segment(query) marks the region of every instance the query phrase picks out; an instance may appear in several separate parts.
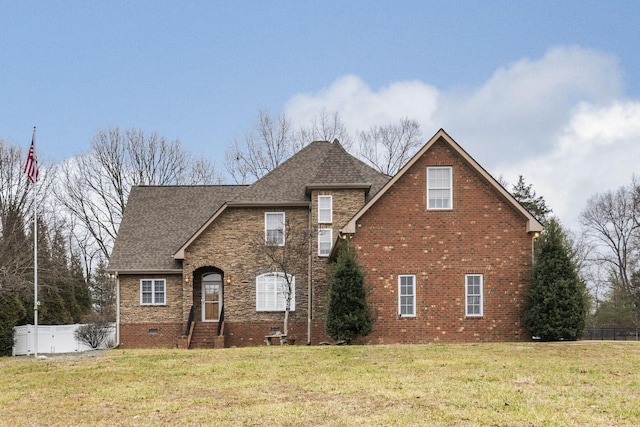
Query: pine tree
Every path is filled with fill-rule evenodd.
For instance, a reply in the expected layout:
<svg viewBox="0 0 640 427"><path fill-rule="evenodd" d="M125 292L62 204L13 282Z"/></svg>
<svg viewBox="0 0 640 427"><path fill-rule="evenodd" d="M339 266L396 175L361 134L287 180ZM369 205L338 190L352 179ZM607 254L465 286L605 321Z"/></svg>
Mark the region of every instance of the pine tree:
<svg viewBox="0 0 640 427"><path fill-rule="evenodd" d="M45 325L68 324L72 323L72 317L61 294L60 289L61 275L60 270L65 270L66 266L62 267L58 255L59 249L50 243L49 234L49 230L45 222L39 216L37 225L38 227L38 299L40 303L38 311L39 323ZM66 297L66 292L62 292Z"/></svg>
<svg viewBox="0 0 640 427"><path fill-rule="evenodd" d="M4 356L11 355L14 342L14 327L20 318L24 316L25 310L20 300L16 294L0 288L0 356Z"/></svg>
<svg viewBox="0 0 640 427"><path fill-rule="evenodd" d="M84 276L82 263L79 257L72 254L70 262L69 280L72 285L73 291L79 312L73 314L73 319L74 323L78 323L82 322L82 318L86 315L91 312L92 306L92 302L88 284Z"/></svg>
<svg viewBox="0 0 640 427"><path fill-rule="evenodd" d="M107 265L102 259L98 264L96 269L90 279L90 283L91 297L96 314L105 322L114 322L116 319L116 309L115 305L116 301L115 284L106 271Z"/></svg>
<svg viewBox="0 0 640 427"><path fill-rule="evenodd" d="M59 229L55 229L51 243L51 267L50 278L52 286L56 289L63 303L64 308L61 314L60 322L65 324L72 323L80 317L80 308L76 300L75 291L71 278L65 241Z"/></svg>
<svg viewBox="0 0 640 427"><path fill-rule="evenodd" d="M573 252L559 222L554 219L547 221L545 230L537 243L535 254L535 261L532 272L532 281L528 296L528 306L525 316L525 323L532 335L544 341L567 340L575 340L580 338L583 334L586 323L586 309L587 305L586 288L584 281L579 277L577 266L572 257Z"/></svg>
<svg viewBox="0 0 640 427"><path fill-rule="evenodd" d="M357 261L352 247L347 243L340 250L336 264L332 268L329 280L330 291L326 325L327 333L335 340L342 340L349 342L358 336L365 336L372 332L373 318L367 300L367 294L364 279L364 273Z"/></svg>
<svg viewBox="0 0 640 427"><path fill-rule="evenodd" d="M545 201L542 196L537 197L532 184L526 185L523 176L520 174L517 184L513 186L511 193L518 202L541 222L546 223L548 216L553 210L547 206Z"/></svg>

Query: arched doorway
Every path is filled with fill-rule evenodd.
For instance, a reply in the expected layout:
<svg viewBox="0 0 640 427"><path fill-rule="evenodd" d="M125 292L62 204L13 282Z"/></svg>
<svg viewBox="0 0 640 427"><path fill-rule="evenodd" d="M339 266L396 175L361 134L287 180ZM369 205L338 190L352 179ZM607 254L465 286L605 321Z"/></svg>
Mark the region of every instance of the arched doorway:
<svg viewBox="0 0 640 427"><path fill-rule="evenodd" d="M221 273L214 272L203 274L201 279L202 287L202 322L219 322L223 299L223 278Z"/></svg>

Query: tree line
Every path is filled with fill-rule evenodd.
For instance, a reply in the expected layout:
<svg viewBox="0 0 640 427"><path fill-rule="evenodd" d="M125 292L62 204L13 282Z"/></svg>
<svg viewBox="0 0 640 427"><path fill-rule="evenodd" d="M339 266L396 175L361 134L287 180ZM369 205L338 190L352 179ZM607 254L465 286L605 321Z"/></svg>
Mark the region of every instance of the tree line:
<svg viewBox="0 0 640 427"><path fill-rule="evenodd" d="M348 151L384 174L394 175L424 143L418 121L407 118L357 131L348 130L337 113L322 111L306 125L297 127L285 114L276 115L260 110L254 123L243 137L230 140L223 162L224 175L214 162L190 154L178 140L171 141L158 134L135 129L122 130L116 127L100 130L93 137L89 151L56 165L44 164L40 158L40 180L34 188L22 172L26 155L25 149L0 139L0 323L5 351L11 339L7 332L13 325L33 322L33 203L37 201L39 284L41 288L40 323L65 323L96 319L115 320L115 297L114 282L106 273L106 268L131 187L135 185L188 185L223 184L227 179L236 184L247 184L259 179L313 140L339 141ZM578 237L569 236L559 227L581 279L590 285L592 323L606 324L638 323L640 299L639 236L640 185L635 181L617 191L593 196L582 215L584 228ZM536 216L545 219L552 211L521 177L511 190L515 197Z"/></svg>

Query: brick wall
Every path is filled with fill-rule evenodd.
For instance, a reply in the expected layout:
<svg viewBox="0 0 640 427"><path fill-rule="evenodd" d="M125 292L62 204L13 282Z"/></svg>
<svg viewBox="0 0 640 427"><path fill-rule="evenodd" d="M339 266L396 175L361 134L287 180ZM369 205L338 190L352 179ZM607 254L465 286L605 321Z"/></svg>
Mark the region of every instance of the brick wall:
<svg viewBox="0 0 640 427"><path fill-rule="evenodd" d="M255 277L272 271L269 262L258 246L264 241L264 212L285 212L286 222L290 221L299 229L308 229L308 207L303 208L271 208L267 209L249 208L229 208L206 230L195 240L185 253L183 264L185 275L191 278L183 287L184 309L184 319L187 319L189 307L193 304L200 304L200 300L194 301L194 285L199 286L199 274L211 267L219 269L224 275L224 302L225 320L229 322L281 322L284 314L280 312L257 312L256 308ZM303 263L295 268L296 290L295 300L297 308L290 315L291 321L295 322L301 319L306 319L307 295L307 255L303 254Z"/></svg>
<svg viewBox="0 0 640 427"><path fill-rule="evenodd" d="M120 348L176 348L178 345L179 338L184 332L184 326L183 322L175 323L160 322L156 323L125 323L123 322L120 327Z"/></svg>
<svg viewBox="0 0 640 427"><path fill-rule="evenodd" d="M343 190L312 190L311 197L312 206L311 211L313 227L332 228L334 243L338 236L338 232L353 216L364 205L365 199L365 195L363 190L353 189L347 189ZM324 324L327 306L327 300L329 288L328 281L328 258L317 256L317 233L314 233L312 241L313 254L312 261L313 301L313 310L312 315L314 320ZM331 224L318 224L318 211L317 204L319 195L332 195L333 215Z"/></svg>
<svg viewBox="0 0 640 427"><path fill-rule="evenodd" d="M359 221L353 240L359 260L367 272L367 281L372 289L370 300L376 320L373 333L363 341L373 343L416 343L439 342L504 341L529 339L523 324L524 293L528 286L531 263L531 239L525 230L525 218L518 212L462 158L446 144L441 141L435 143ZM426 166L453 166L453 209L445 211L426 210ZM484 282L484 316L480 318L465 317L465 274L483 274ZM414 274L416 278L416 317L398 318L398 276L402 274Z"/></svg>
<svg viewBox="0 0 640 427"><path fill-rule="evenodd" d="M228 347L241 347L248 346L265 345L265 337L272 327L278 327L282 332L282 322L267 322L263 321L249 322L231 322L225 322L225 332L226 336L225 345ZM290 322L289 327L289 335L296 338L295 345L303 345L307 344L307 322L305 321ZM331 340L326 334L324 322L312 322L312 337L311 344L316 345L322 342L327 342Z"/></svg>
<svg viewBox="0 0 640 427"><path fill-rule="evenodd" d="M120 275L119 279L120 297L120 313L121 323L173 323L182 321L182 276L177 274L165 275L167 274L156 274L152 275ZM166 285L165 292L166 303L162 305L140 305L140 279L166 279Z"/></svg>

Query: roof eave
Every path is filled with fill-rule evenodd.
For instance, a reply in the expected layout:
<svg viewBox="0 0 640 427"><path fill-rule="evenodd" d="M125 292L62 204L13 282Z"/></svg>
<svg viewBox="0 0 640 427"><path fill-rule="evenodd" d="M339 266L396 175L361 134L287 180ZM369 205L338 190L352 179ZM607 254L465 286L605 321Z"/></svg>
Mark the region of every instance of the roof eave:
<svg viewBox="0 0 640 427"><path fill-rule="evenodd" d="M309 201L243 201L240 200L236 201L226 202L227 207L242 208L270 207L308 207L310 203Z"/></svg>
<svg viewBox="0 0 640 427"><path fill-rule="evenodd" d="M340 190L349 189L364 190L367 195L373 185L370 183L332 183L330 184L309 184L305 186L305 191L308 196L312 191L317 190L331 190L340 189Z"/></svg>
<svg viewBox="0 0 640 427"><path fill-rule="evenodd" d="M105 271L110 274L123 275L123 274L130 275L155 274L182 274L183 270L181 269L116 269L110 268Z"/></svg>

